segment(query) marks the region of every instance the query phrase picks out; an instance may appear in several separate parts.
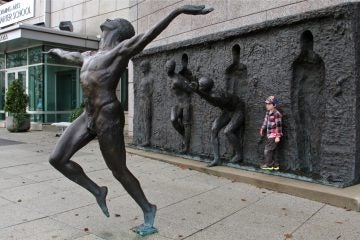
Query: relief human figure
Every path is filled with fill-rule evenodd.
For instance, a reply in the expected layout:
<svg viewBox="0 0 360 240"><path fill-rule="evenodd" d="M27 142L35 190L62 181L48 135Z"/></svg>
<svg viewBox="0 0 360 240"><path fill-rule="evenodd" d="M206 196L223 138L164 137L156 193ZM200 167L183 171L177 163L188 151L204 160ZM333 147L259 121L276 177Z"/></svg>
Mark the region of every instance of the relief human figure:
<svg viewBox="0 0 360 240"><path fill-rule="evenodd" d="M237 95L229 93L225 91L214 89L214 82L209 77L201 77L198 82L194 82L190 84L191 87L200 97L204 99L212 105L221 109L222 110L221 115L214 120L211 131L211 141L213 148L214 159L208 166L210 167L220 165L222 162L220 156L220 148L219 133L221 129L225 128L224 132L230 143L233 147L235 151L235 156L229 161L232 163L237 163L242 161L242 148L240 139L237 135L237 133L244 124L244 112L245 104Z"/></svg>
<svg viewBox="0 0 360 240"><path fill-rule="evenodd" d="M153 83L153 77L150 71L150 65L149 61L143 61L140 66L141 70L144 75L141 80L139 87L139 110L141 114L140 120L143 136L142 143L140 144L143 148L150 145L151 129L152 114L152 110L151 103L152 105Z"/></svg>
<svg viewBox="0 0 360 240"><path fill-rule="evenodd" d="M176 100L176 104L171 109L171 122L174 128L182 137L182 148L181 153L188 153L190 144L191 124L191 96L192 90L189 86L188 79L179 73L175 73L176 63L172 60L167 61L165 66L168 77L171 82L171 93L175 96Z"/></svg>

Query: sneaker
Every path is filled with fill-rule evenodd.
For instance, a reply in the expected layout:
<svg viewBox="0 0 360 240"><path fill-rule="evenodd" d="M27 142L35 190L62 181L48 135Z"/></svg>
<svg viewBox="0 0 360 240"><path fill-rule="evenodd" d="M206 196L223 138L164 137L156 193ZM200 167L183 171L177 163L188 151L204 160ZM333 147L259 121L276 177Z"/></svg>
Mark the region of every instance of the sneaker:
<svg viewBox="0 0 360 240"><path fill-rule="evenodd" d="M263 170L273 170L274 169L273 166L270 166L266 164L264 164L259 167Z"/></svg>
<svg viewBox="0 0 360 240"><path fill-rule="evenodd" d="M278 171L279 170L279 166L275 166L274 165L273 170Z"/></svg>

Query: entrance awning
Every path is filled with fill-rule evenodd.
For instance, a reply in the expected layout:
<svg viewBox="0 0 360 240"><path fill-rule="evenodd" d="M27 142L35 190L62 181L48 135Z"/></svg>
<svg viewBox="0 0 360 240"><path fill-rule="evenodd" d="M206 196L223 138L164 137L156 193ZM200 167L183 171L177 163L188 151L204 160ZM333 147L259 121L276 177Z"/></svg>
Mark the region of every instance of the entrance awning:
<svg viewBox="0 0 360 240"><path fill-rule="evenodd" d="M90 37L71 32L56 30L44 27L32 25L24 24L19 24L0 30L0 52L4 52L15 49L19 49L28 47L32 45L41 44L47 44L52 45L56 44L91 49L98 50L99 39L95 37Z"/></svg>

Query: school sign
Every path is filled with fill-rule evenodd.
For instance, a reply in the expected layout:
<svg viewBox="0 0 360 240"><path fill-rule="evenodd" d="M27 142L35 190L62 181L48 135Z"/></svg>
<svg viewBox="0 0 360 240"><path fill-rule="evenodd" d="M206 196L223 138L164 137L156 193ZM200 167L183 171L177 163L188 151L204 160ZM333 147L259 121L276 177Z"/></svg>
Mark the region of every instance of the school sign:
<svg viewBox="0 0 360 240"><path fill-rule="evenodd" d="M30 18L34 16L34 0L15 0L8 3L4 4L0 6L0 27L4 27L23 20Z"/></svg>

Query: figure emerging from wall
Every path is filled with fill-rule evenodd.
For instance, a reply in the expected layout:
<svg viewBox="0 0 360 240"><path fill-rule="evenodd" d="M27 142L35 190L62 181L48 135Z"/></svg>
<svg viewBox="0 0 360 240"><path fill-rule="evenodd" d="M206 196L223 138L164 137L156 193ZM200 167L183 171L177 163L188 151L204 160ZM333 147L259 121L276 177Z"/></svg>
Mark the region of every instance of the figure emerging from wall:
<svg viewBox="0 0 360 240"><path fill-rule="evenodd" d="M193 76L192 72L188 68L188 56L187 54L183 54L182 57L181 62L182 68L179 72L179 74L186 78L188 82L196 81L195 80L195 76Z"/></svg>
<svg viewBox="0 0 360 240"><path fill-rule="evenodd" d="M171 92L176 99L176 105L171 108L171 122L176 131L182 136L182 148L181 153L188 153L190 145L191 129L191 98L192 90L189 86L189 80L179 73L175 73L176 63L172 60L167 61L165 66L168 77L171 82Z"/></svg>
<svg viewBox="0 0 360 240"><path fill-rule="evenodd" d="M153 83L153 77L150 71L151 67L149 61L143 61L140 66L142 73L144 74L140 82L139 87L139 101L140 121L141 131L143 135L142 143L140 145L143 147L150 146L151 131L152 111L152 105Z"/></svg>
<svg viewBox="0 0 360 240"><path fill-rule="evenodd" d="M80 165L69 159L80 149L96 137L98 138L100 149L107 165L115 177L142 209L144 216L144 223L133 230L142 236L158 231L153 227L156 211L156 206L150 203L145 196L139 182L126 166L126 156L123 131L125 119L123 109L116 96L116 90L120 77L128 65L130 59L139 53L167 27L174 18L181 14L202 15L210 12L214 9L207 9L203 6L196 6L186 5L173 11L156 25L146 32L135 36L135 32L131 23L124 19L107 20L100 26L102 34L98 51L90 51L82 53L65 51L60 49L51 49L48 53L69 61L76 65L81 67L80 76L84 96L85 112L71 124L61 137L52 153L49 161L53 166L68 178L86 189L94 195L98 204L105 215L110 217L106 203L107 187L100 187L87 176Z"/></svg>
<svg viewBox="0 0 360 240"><path fill-rule="evenodd" d="M235 156L229 161L232 163L237 163L242 161L242 149L241 140L238 136L238 132L244 124L244 110L245 106L242 100L236 95L227 93L226 91L214 89L214 83L212 79L205 77L201 77L198 82L194 82L190 85L194 92L196 92L200 97L204 99L212 105L221 109L222 111L220 116L213 121L211 132L211 139L213 150L214 160L208 165L209 167L221 165L222 161L220 157L220 148L219 133L221 129L225 128L224 132L235 151Z"/></svg>
<svg viewBox="0 0 360 240"><path fill-rule="evenodd" d="M240 61L240 46L237 44L232 47L232 63L225 71L225 88L226 92L230 94L234 94L238 96L244 101L247 99L248 86L247 79L247 69L246 65L242 64Z"/></svg>
<svg viewBox="0 0 360 240"><path fill-rule="evenodd" d="M322 127L325 116L325 101L324 97L325 67L324 63L320 56L313 51L313 34L309 31L305 31L301 36L301 52L293 64L293 76L291 90L291 94L292 110L295 121L297 148L297 161L291 164L291 169L296 170L300 170L306 172L318 172L319 170L321 149Z"/></svg>

